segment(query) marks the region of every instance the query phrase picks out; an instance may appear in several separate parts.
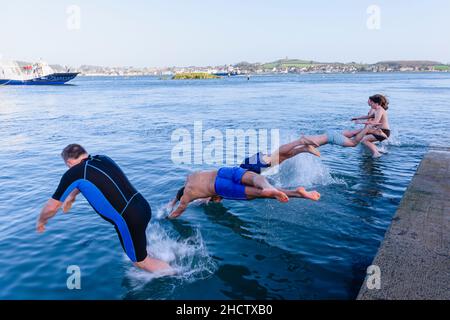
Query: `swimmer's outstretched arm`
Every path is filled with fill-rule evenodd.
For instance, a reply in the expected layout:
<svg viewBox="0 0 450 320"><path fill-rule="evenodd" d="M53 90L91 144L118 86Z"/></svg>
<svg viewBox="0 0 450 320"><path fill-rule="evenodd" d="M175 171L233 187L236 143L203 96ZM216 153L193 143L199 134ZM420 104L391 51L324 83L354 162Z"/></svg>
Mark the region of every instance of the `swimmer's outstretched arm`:
<svg viewBox="0 0 450 320"><path fill-rule="evenodd" d="M372 116L367 115L369 116L364 116L356 117L352 118L351 121L362 120L373 118L373 114Z"/></svg>
<svg viewBox="0 0 450 320"><path fill-rule="evenodd" d="M176 218L182 214L186 209L188 206L190 202L190 199L184 195L181 197L180 202L177 208L166 218L171 219L172 219Z"/></svg>
<svg viewBox="0 0 450 320"><path fill-rule="evenodd" d="M352 118L351 121L360 120L362 120L374 118L374 113L370 110L367 116L361 116Z"/></svg>
<svg viewBox="0 0 450 320"><path fill-rule="evenodd" d="M45 231L45 225L47 224L48 220L55 216L57 212L62 205L62 202L58 201L54 199L49 199L44 207L41 211L40 215L38 219L36 228L37 232L41 233Z"/></svg>

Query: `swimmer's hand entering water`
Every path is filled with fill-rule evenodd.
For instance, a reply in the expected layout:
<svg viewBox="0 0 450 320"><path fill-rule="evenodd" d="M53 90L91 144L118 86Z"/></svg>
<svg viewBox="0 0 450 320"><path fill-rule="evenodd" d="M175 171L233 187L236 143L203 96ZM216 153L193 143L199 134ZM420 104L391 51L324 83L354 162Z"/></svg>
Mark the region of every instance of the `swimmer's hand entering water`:
<svg viewBox="0 0 450 320"><path fill-rule="evenodd" d="M45 225L47 224L48 220L52 218L57 212L62 205L62 202L53 199L49 199L44 207L41 211L40 215L37 222L36 229L38 233L43 233L45 230Z"/></svg>

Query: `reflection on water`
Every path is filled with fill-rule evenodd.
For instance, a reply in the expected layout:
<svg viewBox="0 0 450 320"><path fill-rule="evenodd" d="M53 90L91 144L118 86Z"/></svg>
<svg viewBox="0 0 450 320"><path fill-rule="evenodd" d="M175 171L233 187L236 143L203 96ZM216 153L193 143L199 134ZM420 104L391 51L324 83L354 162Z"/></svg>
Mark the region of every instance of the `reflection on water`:
<svg viewBox="0 0 450 320"><path fill-rule="evenodd" d="M260 299L350 299L354 298L404 192L429 144L448 147L450 75L430 74L378 74L275 76L244 78L236 77L207 81L173 81L154 78L76 78L71 86L47 87L0 87L0 257L0 299L232 299L237 298ZM384 156L374 160L364 147L344 148L328 145L320 148L322 158L303 154L282 164L281 171L268 177L274 184L285 187L305 186L322 194L319 203L296 198L283 205L273 200L225 201L221 204L190 206L178 220L167 221L164 207L177 191L189 172L212 167L204 165L175 165L170 161L172 131L181 128L191 128L194 120L202 121L205 129L280 129L282 143L304 134L318 134L329 128L351 128L350 117L367 113L366 98L376 92L388 93L391 101L389 110L393 137L382 146ZM67 143L80 142L92 153L107 154L117 161L139 191L149 200L153 210L152 220L147 231L149 253L170 262L178 272L175 277L157 277L133 268L124 254L113 228L95 214L81 196L68 215L59 214L49 223L46 234L39 235L34 231L36 218L42 205L53 192L66 169L58 154ZM82 269L82 290L67 290L67 266L76 264Z"/></svg>
<svg viewBox="0 0 450 320"><path fill-rule="evenodd" d="M250 223L244 221L237 216L229 212L227 208L221 204L212 203L204 206L204 212L211 223L218 224L228 228L234 232L238 235L246 239L252 239L252 234L250 230Z"/></svg>

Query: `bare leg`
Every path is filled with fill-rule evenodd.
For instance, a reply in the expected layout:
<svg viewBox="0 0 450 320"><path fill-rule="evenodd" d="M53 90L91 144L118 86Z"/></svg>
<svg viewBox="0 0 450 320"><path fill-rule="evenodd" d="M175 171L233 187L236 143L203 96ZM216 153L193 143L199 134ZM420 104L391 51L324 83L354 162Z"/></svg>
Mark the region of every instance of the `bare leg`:
<svg viewBox="0 0 450 320"><path fill-rule="evenodd" d="M306 191L304 187L299 187L295 190L291 190L279 189L282 191L287 195L290 197L299 198L304 198L316 201L320 199L320 193L314 190L312 191Z"/></svg>
<svg viewBox="0 0 450 320"><path fill-rule="evenodd" d="M320 199L320 195L321 194L316 191L309 191L311 192L306 191L303 187L300 187L295 190L289 190L278 188L278 190L288 195L289 197L300 198L310 199L311 200L316 201ZM268 195L264 193L262 189L251 187L246 186L245 189L246 194L248 198L248 199L261 198L277 198L274 196Z"/></svg>
<svg viewBox="0 0 450 320"><path fill-rule="evenodd" d="M379 141L373 136L371 135L367 135L362 142L372 153L373 158L377 158L381 156L381 154L376 146L373 142Z"/></svg>
<svg viewBox="0 0 450 320"><path fill-rule="evenodd" d="M312 145L318 146L315 142L311 140L304 136L301 137L301 138L281 146L278 149L265 159L266 162L271 163L272 166L281 164L284 161L300 153L304 152L308 152L320 157L320 153Z"/></svg>
<svg viewBox="0 0 450 320"><path fill-rule="evenodd" d="M275 198L281 202L288 202L289 199L287 195L270 184L265 177L250 171L248 171L243 175L241 183L248 187L253 187L261 189L261 197L270 198Z"/></svg>
<svg viewBox="0 0 450 320"><path fill-rule="evenodd" d="M295 156L300 153L302 153L306 152L314 155L318 157L320 157L321 156L320 151L315 148L315 147L311 145L307 145L305 146L301 146L297 147L290 151L290 153L288 154L286 159L283 160L285 160Z"/></svg>
<svg viewBox="0 0 450 320"><path fill-rule="evenodd" d="M314 146L310 145L301 145L286 151L281 152L281 148L279 153L274 152L271 156L267 156L268 158L268 162L272 164L270 165L273 166L278 165L287 160L301 153L309 153L314 155L318 157L320 157L320 153ZM264 160L267 162L267 159Z"/></svg>
<svg viewBox="0 0 450 320"><path fill-rule="evenodd" d="M163 261L147 256L143 261L138 262L134 263L136 267L149 272L156 272L161 273L165 275L172 275L174 274L174 270L170 267L170 265Z"/></svg>
<svg viewBox="0 0 450 320"><path fill-rule="evenodd" d="M320 146L324 145L328 143L328 138L326 134L322 134L322 135L309 136L305 136L302 138L312 141L316 146Z"/></svg>
<svg viewBox="0 0 450 320"><path fill-rule="evenodd" d="M358 129L356 130L347 130L343 131L343 133L342 134L348 138L351 138L355 136L362 130L364 129Z"/></svg>
<svg viewBox="0 0 450 320"><path fill-rule="evenodd" d="M358 132L356 136L352 139L346 138L346 140L344 144L344 147L354 147L358 145L368 133L372 128L368 126L367 126L359 132Z"/></svg>

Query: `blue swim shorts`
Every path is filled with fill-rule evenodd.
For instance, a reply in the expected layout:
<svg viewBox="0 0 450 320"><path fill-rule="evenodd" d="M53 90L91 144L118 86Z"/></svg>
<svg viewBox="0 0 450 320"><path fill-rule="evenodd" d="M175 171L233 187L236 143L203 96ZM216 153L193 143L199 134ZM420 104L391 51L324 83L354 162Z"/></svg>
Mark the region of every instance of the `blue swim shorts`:
<svg viewBox="0 0 450 320"><path fill-rule="evenodd" d="M264 162L263 158L264 154L260 152L259 152L254 155L250 157L247 157L240 166L241 168L260 174L263 168L269 168L271 165L265 162Z"/></svg>
<svg viewBox="0 0 450 320"><path fill-rule="evenodd" d="M245 187L242 183L242 178L247 170L239 167L223 167L218 170L215 182L215 190L217 194L221 197L225 199L238 200L247 200L245 192Z"/></svg>

